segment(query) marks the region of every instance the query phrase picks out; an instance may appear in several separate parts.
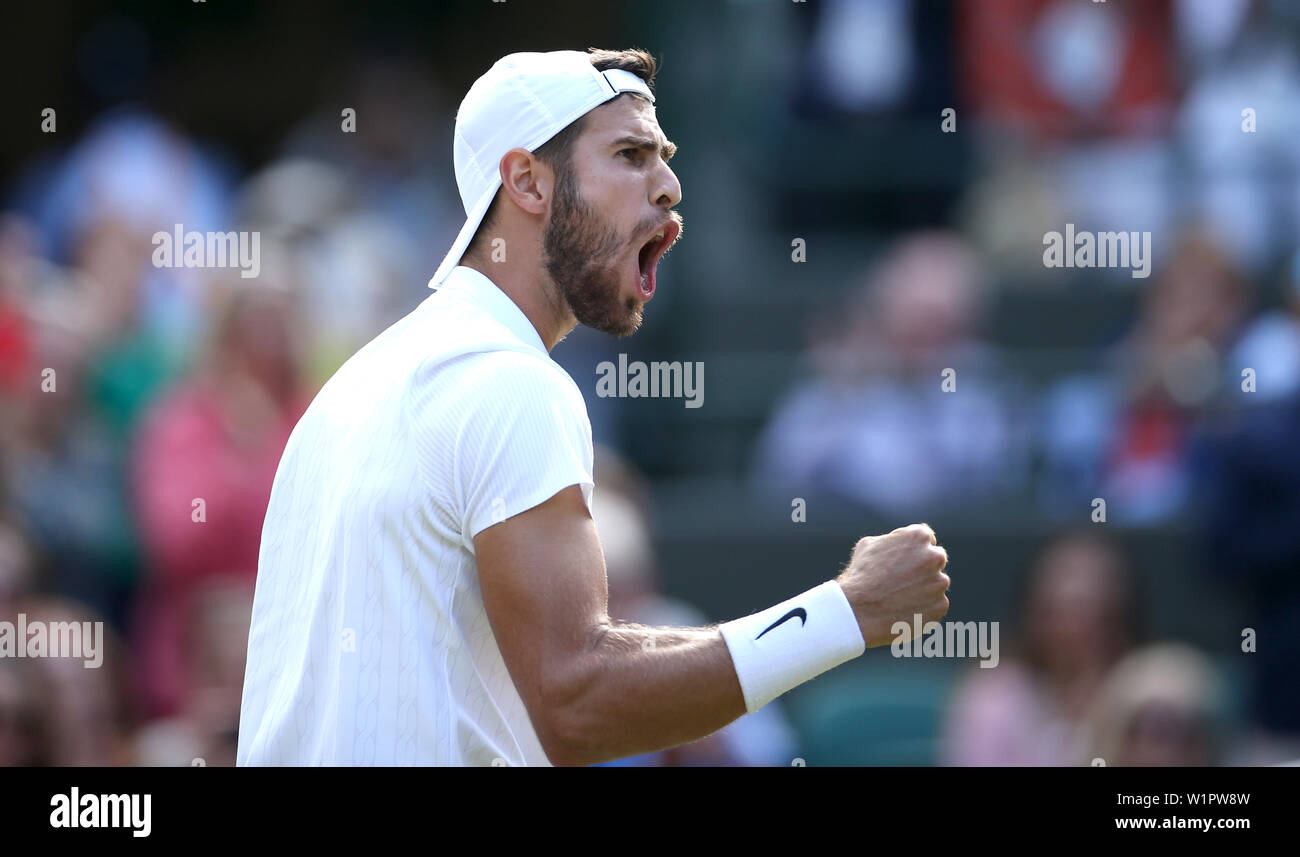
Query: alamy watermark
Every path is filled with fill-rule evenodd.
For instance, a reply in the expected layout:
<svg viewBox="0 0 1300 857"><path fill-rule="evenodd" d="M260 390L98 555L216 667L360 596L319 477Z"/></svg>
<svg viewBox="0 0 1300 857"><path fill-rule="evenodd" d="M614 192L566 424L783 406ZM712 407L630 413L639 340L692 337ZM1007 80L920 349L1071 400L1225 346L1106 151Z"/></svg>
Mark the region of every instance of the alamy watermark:
<svg viewBox="0 0 1300 857"><path fill-rule="evenodd" d="M1102 232L1076 231L1073 223L1067 223L1064 234L1056 231L1045 232L1043 239L1043 264L1049 268L1130 268L1132 278L1147 278L1151 270L1151 232Z"/></svg>
<svg viewBox="0 0 1300 857"><path fill-rule="evenodd" d="M25 613L18 613L16 622L0 621L0 657L29 658L67 658L82 659L86 669L98 668L103 662L104 623L100 621L71 621L47 622L40 620L28 621Z"/></svg>
<svg viewBox="0 0 1300 857"><path fill-rule="evenodd" d="M172 232L158 231L152 237L153 250L152 263L157 268L238 268L242 278L256 278L260 272L260 232L202 232L194 231L186 232L181 224L176 224Z"/></svg>
<svg viewBox="0 0 1300 857"><path fill-rule="evenodd" d="M662 397L683 398L685 407L696 408L703 406L703 362L659 361L647 363L643 361L628 361L626 353L619 353L617 367L613 361L603 361L596 366L597 379L596 392L599 397L658 398Z"/></svg>
<svg viewBox="0 0 1300 857"><path fill-rule="evenodd" d="M894 657L956 658L977 657L981 659L980 668L995 668L999 662L999 622L922 622L921 614L914 614L912 623L900 620L891 625L891 633L895 635L890 647Z"/></svg>
<svg viewBox="0 0 1300 857"><path fill-rule="evenodd" d="M52 828L123 828L130 829L134 838L147 838L151 832L151 794L109 794L81 793L78 787L73 786L68 794L58 793L50 798L50 824Z"/></svg>

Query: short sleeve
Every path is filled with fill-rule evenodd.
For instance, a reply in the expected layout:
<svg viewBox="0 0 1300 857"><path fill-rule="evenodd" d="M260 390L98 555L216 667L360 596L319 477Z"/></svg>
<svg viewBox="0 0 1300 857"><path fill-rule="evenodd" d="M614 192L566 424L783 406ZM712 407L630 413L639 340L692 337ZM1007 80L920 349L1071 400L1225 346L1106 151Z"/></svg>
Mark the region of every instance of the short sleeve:
<svg viewBox="0 0 1300 857"><path fill-rule="evenodd" d="M487 528L541 504L568 486L579 485L589 509L593 487L593 452L590 423L580 391L561 367L530 353L498 351L464 357L443 380L444 394L428 403L416 434L424 446L439 442L432 434L437 422L450 422L442 431L442 455L435 449L421 449L421 458L440 457L445 464L441 470L450 481L451 518L459 521L465 542L472 548L472 539Z"/></svg>

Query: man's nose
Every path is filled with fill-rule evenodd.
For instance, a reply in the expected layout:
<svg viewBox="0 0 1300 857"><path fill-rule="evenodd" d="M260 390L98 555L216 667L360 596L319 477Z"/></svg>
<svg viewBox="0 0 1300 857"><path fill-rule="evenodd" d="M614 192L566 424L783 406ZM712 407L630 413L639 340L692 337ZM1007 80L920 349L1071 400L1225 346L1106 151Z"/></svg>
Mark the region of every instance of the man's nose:
<svg viewBox="0 0 1300 857"><path fill-rule="evenodd" d="M679 204L682 198L682 190L679 180L671 168L665 163L661 162L663 167L658 171L651 200L654 205L671 208Z"/></svg>

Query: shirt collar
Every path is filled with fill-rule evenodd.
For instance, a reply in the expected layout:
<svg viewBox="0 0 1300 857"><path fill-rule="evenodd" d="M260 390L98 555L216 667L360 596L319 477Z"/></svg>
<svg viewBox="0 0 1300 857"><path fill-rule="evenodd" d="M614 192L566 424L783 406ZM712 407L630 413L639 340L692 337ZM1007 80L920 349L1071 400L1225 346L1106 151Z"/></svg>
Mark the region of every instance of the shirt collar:
<svg viewBox="0 0 1300 857"><path fill-rule="evenodd" d="M505 325L520 341L537 349L544 355L550 356L537 330L516 303L487 276L475 269L465 266L457 266L447 276L438 290L457 294L487 312L491 317Z"/></svg>

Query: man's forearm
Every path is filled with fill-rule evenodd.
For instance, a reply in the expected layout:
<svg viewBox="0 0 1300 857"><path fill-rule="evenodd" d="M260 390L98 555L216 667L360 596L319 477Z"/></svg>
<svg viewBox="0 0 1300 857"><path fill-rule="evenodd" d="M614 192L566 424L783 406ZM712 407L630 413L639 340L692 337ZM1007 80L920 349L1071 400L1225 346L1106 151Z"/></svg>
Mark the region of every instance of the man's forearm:
<svg viewBox="0 0 1300 857"><path fill-rule="evenodd" d="M746 713L745 699L726 643L717 628L650 627L626 623L610 623L596 628L586 654L574 664L556 712L568 753L561 763L593 764L688 743L711 734Z"/></svg>

